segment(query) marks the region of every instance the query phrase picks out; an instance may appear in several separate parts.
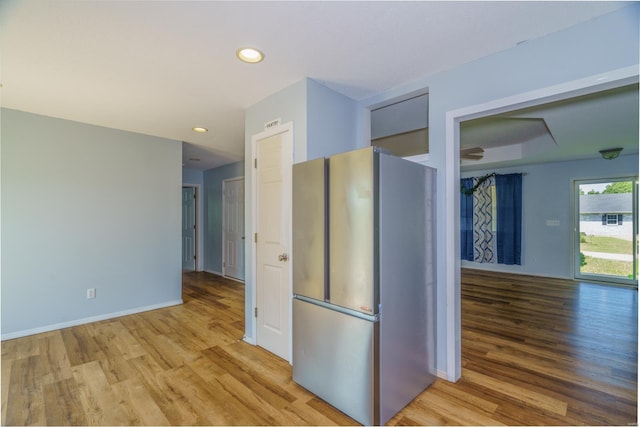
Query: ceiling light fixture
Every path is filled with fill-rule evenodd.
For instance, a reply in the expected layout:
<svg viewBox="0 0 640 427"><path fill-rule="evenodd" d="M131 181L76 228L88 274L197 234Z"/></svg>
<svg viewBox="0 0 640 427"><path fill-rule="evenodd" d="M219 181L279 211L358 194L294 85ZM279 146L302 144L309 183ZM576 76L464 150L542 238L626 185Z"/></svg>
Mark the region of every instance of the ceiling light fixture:
<svg viewBox="0 0 640 427"><path fill-rule="evenodd" d="M242 61L248 63L257 63L261 62L264 58L264 54L260 51L254 48L241 48L236 51L236 56Z"/></svg>
<svg viewBox="0 0 640 427"><path fill-rule="evenodd" d="M208 129L203 127L194 127L191 129L195 132L202 133L208 132Z"/></svg>
<svg viewBox="0 0 640 427"><path fill-rule="evenodd" d="M618 157L623 148L611 148L609 149L604 149L599 151L599 152L604 160L605 159L609 160L614 159Z"/></svg>

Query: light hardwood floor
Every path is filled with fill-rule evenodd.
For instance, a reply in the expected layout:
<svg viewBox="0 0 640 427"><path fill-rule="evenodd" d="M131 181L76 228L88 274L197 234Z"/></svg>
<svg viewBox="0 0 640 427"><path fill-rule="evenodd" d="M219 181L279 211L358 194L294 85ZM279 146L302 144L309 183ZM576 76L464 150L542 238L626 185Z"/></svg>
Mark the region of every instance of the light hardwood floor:
<svg viewBox="0 0 640 427"><path fill-rule="evenodd" d="M355 422L292 382L289 363L241 340L244 329L244 285L206 273L185 273L182 305L2 342L2 425L351 425ZM627 425L637 422L637 292L631 289L555 280L465 271L462 276L462 342L463 364L462 378L455 384L439 379L391 420L390 425Z"/></svg>

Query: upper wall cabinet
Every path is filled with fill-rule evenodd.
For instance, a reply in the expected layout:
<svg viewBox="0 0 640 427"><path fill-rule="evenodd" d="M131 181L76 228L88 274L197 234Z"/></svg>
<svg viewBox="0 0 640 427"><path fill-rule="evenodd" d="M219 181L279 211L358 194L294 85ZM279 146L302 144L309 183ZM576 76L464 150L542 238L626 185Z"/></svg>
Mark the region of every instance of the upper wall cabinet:
<svg viewBox="0 0 640 427"><path fill-rule="evenodd" d="M424 94L381 107L371 111L371 145L382 148L391 153L400 157L408 157L429 153L428 132L428 94Z"/></svg>

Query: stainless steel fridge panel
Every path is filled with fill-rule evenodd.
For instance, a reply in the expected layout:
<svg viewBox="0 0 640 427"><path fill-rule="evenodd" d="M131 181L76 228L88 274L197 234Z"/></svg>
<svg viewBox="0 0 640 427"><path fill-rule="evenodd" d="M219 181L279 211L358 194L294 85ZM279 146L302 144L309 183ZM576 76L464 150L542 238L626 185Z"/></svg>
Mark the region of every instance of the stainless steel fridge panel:
<svg viewBox="0 0 640 427"><path fill-rule="evenodd" d="M293 380L364 425L384 424L435 379L435 303L436 299L435 270L435 170L366 148L330 157L325 181L329 195L325 201L329 214L322 236L329 239L329 252L323 263L330 265L322 280L309 280L315 267L300 267L298 279L294 279L293 322ZM305 228L298 237L298 251L294 242L294 265L305 260L312 237L304 234L316 226L306 224L307 216L293 223ZM329 283L324 298L296 284ZM296 179L294 170L294 185L312 181L310 177ZM305 201L299 212L313 205L313 201ZM307 193L304 185L293 192ZM297 199L311 196L303 193ZM297 252L305 254L296 259Z"/></svg>
<svg viewBox="0 0 640 427"><path fill-rule="evenodd" d="M377 363L377 338L379 323L365 320L294 298L293 303L293 340L294 344L293 361L293 380L319 397L364 425L379 425L378 406L378 380L376 367Z"/></svg>
<svg viewBox="0 0 640 427"><path fill-rule="evenodd" d="M317 159L293 165L292 214L292 267L293 293L320 300L327 298L326 291L327 268L326 241L327 232L326 225L326 163L324 158Z"/></svg>
<svg viewBox="0 0 640 427"><path fill-rule="evenodd" d="M434 236L431 226L433 207L431 203L434 170L390 155L380 154L380 212L379 216L380 238L380 297L381 301L380 318L380 380L381 424L386 422L435 380L435 301L432 264L430 258L434 255L431 247Z"/></svg>
<svg viewBox="0 0 640 427"><path fill-rule="evenodd" d="M329 284L329 300L334 304L371 314L377 313L378 297L377 287L376 224L377 186L376 187L377 154L372 147L335 155L329 158Z"/></svg>

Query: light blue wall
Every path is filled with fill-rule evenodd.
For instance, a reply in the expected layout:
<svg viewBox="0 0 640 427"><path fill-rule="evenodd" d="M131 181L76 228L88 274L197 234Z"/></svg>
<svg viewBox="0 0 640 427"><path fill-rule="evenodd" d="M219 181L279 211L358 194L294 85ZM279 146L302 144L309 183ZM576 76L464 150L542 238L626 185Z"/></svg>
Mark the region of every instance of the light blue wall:
<svg viewBox="0 0 640 427"><path fill-rule="evenodd" d="M307 159L310 160L321 157L327 157L334 154L351 150L357 148L357 128L356 124L358 119L357 110L358 106L355 101L328 88L312 80L307 80Z"/></svg>
<svg viewBox="0 0 640 427"><path fill-rule="evenodd" d="M290 122L294 122L294 162L307 160L307 79L304 79L270 96L247 109L245 117L245 170L249 171L252 167L252 152L251 139L253 135L263 132L265 123L275 119L280 118L283 124ZM245 205L248 212L249 205ZM245 197L251 192L247 191Z"/></svg>
<svg viewBox="0 0 640 427"><path fill-rule="evenodd" d="M522 259L522 265L485 264L466 261L462 261L462 267L559 278L573 278L573 231L574 224L573 201L573 180L634 176L638 175L638 155L626 155L614 160L597 159L550 163L509 168L462 173L461 177L479 177L491 172L504 174L521 172L526 174L523 178ZM546 226L546 220L560 220L560 226Z"/></svg>
<svg viewBox="0 0 640 427"><path fill-rule="evenodd" d="M636 3L612 13L538 39L528 41L512 48L447 71L400 86L360 102L362 106L378 105L408 93L423 91L428 87L429 97L429 128L430 156L429 165L438 169L437 206L437 254L443 254L452 246L455 253L459 253L459 241L446 241L445 230L450 221L459 222L458 205L456 201L454 212L446 212L446 198L459 196L446 193L445 138L445 116L447 112L539 89L638 64L639 40L638 24L639 18L639 7ZM450 260L440 255L438 259L438 354L437 369L452 376L456 376L455 367L447 365L447 335L456 335L456 347L461 346L455 330L447 330L447 309L455 311L456 329L459 330L460 312L460 298L458 289L455 300L447 302L447 270L450 262L457 271L460 265L459 259ZM453 173L454 181L458 183L459 175L457 168Z"/></svg>
<svg viewBox="0 0 640 427"><path fill-rule="evenodd" d="M183 185L186 184L190 184L202 186L203 184L203 171L199 170L191 169L182 167L182 181Z"/></svg>
<svg viewBox="0 0 640 427"><path fill-rule="evenodd" d="M235 163L208 170L203 172L204 213L204 270L218 274L222 274L222 184L225 179L244 176L244 163L241 161Z"/></svg>
<svg viewBox="0 0 640 427"><path fill-rule="evenodd" d="M283 124L293 121L294 137L294 163L349 150L357 147L358 131L362 123L359 107L356 102L325 87L310 79L304 79L247 108L245 119L245 235L252 236L254 232L252 223L253 171L252 136L264 132L264 123L280 117ZM245 253L245 335L250 341L256 337L253 328L253 309L255 305L253 298L255 283L252 270L253 262L252 246L247 243Z"/></svg>
<svg viewBox="0 0 640 427"><path fill-rule="evenodd" d="M2 338L9 338L125 313L181 303L181 241L180 230L181 142L10 110L2 108L1 185ZM96 299L86 300L86 288L96 288Z"/></svg>

